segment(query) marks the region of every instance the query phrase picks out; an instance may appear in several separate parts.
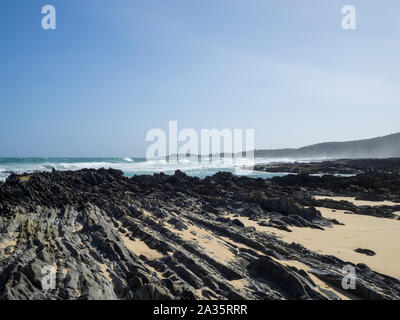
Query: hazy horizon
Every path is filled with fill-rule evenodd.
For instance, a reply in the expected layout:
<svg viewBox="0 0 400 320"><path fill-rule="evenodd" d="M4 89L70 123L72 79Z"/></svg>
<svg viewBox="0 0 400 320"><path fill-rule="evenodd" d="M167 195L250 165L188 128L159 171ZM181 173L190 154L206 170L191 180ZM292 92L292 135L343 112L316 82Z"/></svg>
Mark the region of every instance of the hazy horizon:
<svg viewBox="0 0 400 320"><path fill-rule="evenodd" d="M77 159L82 158L82 159L86 158L88 159L101 158L130 159L128 158L145 159L145 155L139 155L127 154L125 155L121 155L117 156L113 155L102 155L93 157L89 156L57 156L48 155L36 156L25 156L21 157L15 156L0 156L0 158L4 159L21 158L21 159L26 158L40 158L47 159L45 158L63 159L61 158L71 159L75 158ZM254 149L254 151L275 151L287 149L292 149L294 150L325 143L334 143L349 142L366 140L400 134L400 132L396 133L390 133L383 136L373 137L369 137L357 140L330 141L325 141L314 143L308 145L297 147L292 147L274 148L270 149L266 148L258 148ZM170 157L177 155L183 155L178 153L179 154L174 154L166 155ZM201 154L190 154L190 156L201 156ZM252 152L253 150L247 150ZM202 156L208 156L206 154Z"/></svg>
<svg viewBox="0 0 400 320"><path fill-rule="evenodd" d="M2 63L0 104L1 108L0 157L143 157L147 151L146 132L153 128L167 129L169 120L177 120L179 128L255 129L255 149L297 148L324 142L361 140L400 132L398 121L400 117L399 60L400 2L394 1L355 0L350 3L357 9L357 30L343 30L341 9L349 1L307 0L301 2L248 0L189 1L177 0L170 1L152 0L144 2L123 0L111 2L103 0L37 1L18 1L4 0L0 14L0 33L3 45L0 54ZM45 31L41 28L42 6L52 4L57 9L57 29Z"/></svg>

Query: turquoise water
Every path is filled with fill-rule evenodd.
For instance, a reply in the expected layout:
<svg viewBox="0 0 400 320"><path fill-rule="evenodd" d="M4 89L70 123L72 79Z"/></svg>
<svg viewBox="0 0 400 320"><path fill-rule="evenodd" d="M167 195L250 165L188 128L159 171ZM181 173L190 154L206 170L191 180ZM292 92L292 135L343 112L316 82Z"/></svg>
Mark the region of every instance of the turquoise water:
<svg viewBox="0 0 400 320"><path fill-rule="evenodd" d="M243 175L253 177L269 178L275 176L281 176L285 174L274 174L259 172L255 172L251 170L245 169L249 164L245 162L231 162L222 159L219 161L213 160L212 162L206 161L200 161L196 158L187 158L178 160L147 160L144 158L0 158L0 180L4 181L11 172L20 173L31 173L39 171L51 171L53 168L57 170L79 170L85 168L92 168L96 169L103 168L112 168L122 170L126 176L149 174L163 172L167 174L173 174L177 168L191 176L195 176L202 178L212 175L220 171L227 171L239 175ZM271 162L270 159L257 159L255 163L264 163Z"/></svg>

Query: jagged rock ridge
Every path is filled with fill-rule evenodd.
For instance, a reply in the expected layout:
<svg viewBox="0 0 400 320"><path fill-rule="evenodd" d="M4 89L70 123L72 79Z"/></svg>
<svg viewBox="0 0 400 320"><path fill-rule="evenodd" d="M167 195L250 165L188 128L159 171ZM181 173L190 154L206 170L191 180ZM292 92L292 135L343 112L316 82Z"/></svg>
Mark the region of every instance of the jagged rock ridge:
<svg viewBox="0 0 400 320"><path fill-rule="evenodd" d="M11 175L0 188L0 298L5 299L340 299L342 294L367 299L400 299L400 283L396 279L374 272L362 264L354 265L358 278L356 289L344 293L339 289L343 278L342 269L347 263L334 257L321 255L294 243L289 244L279 240L273 235L244 226L234 215L245 216L275 228L286 228L293 225L306 228L325 228L337 222L324 219L317 209L304 207L293 196L297 190L261 179L238 177L228 173L220 173L202 180L190 177L178 171L172 176L163 175L124 177L121 171L100 169L65 172L38 173L26 176ZM55 274L55 282L48 285L44 281L48 269Z"/></svg>

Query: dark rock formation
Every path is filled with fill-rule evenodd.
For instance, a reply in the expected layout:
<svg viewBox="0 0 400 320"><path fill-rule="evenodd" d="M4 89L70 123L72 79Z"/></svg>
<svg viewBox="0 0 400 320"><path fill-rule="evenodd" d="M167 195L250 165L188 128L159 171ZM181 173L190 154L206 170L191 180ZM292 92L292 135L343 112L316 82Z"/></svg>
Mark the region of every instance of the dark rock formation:
<svg viewBox="0 0 400 320"><path fill-rule="evenodd" d="M360 248L353 250L358 253L367 255L368 256L374 256L376 253L374 251L367 249L363 249Z"/></svg>
<svg viewBox="0 0 400 320"><path fill-rule="evenodd" d="M284 163L280 163L258 164L254 166L254 171L274 172L304 174L332 174L341 175L357 174L365 172L395 172L400 173L400 158L391 158L387 159L347 159L324 161L303 163L305 162Z"/></svg>
<svg viewBox="0 0 400 320"><path fill-rule="evenodd" d="M271 180L273 184L281 186L287 191L292 193L292 197L300 204L306 206L325 207L340 210L348 210L355 213L387 218L396 218L393 212L400 211L400 173L378 172L365 172L363 173L349 177L339 177L331 175L317 176L312 176L307 174L289 175L281 177L273 177ZM369 206L357 206L347 201L337 201L329 199L316 200L310 197L312 195L340 196L349 197L353 197L357 200L376 201L391 201L399 204L392 206L383 205Z"/></svg>
<svg viewBox="0 0 400 320"><path fill-rule="evenodd" d="M236 176L228 173L220 173L202 180L190 177L178 171L172 176L163 175L124 177L121 171L100 169L69 172L36 173L29 176L11 175L0 187L0 299L7 299L235 299L337 299L336 291L320 288L311 278L311 274L339 288L344 266L349 264L334 257L321 255L294 243L289 244L268 233L244 225L239 218L244 218L286 230L290 226L322 228L336 222L324 219L318 210L301 203L311 201L306 189L294 187L286 180L270 181ZM351 293L360 298L400 299L400 281L375 272L362 265L357 265L357 291ZM290 266L289 261L301 261L302 269ZM322 183L313 180L310 185Z"/></svg>

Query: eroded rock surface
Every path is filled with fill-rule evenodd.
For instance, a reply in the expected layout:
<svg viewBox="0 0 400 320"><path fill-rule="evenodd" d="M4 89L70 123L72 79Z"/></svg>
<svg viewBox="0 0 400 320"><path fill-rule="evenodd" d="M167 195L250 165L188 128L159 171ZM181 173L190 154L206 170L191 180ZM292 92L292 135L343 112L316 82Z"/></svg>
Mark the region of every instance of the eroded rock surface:
<svg viewBox="0 0 400 320"><path fill-rule="evenodd" d="M246 227L234 216L244 216L261 224L284 230L291 226L306 228L326 228L338 222L325 219L309 202L315 201L302 189L261 179L238 177L228 173L220 173L202 180L190 177L179 171L172 176L163 175L124 177L122 172L110 169L86 170L72 172L37 173L27 176L11 175L0 187L0 299L328 299L351 298L374 299L400 299L400 282L394 278L374 272L364 264L354 265L357 276L357 288L346 292L340 289L344 275L343 266L351 264L331 256L325 256L309 250L299 244L282 242L271 233L257 231L254 227Z"/></svg>
<svg viewBox="0 0 400 320"><path fill-rule="evenodd" d="M400 158L389 158L385 159L345 159L311 162L278 163L280 162L265 164L258 164L254 166L254 169L258 171L273 172L279 172L303 174L359 174L367 171L372 172L395 172L400 173Z"/></svg>

